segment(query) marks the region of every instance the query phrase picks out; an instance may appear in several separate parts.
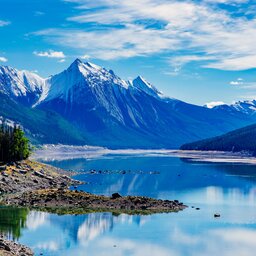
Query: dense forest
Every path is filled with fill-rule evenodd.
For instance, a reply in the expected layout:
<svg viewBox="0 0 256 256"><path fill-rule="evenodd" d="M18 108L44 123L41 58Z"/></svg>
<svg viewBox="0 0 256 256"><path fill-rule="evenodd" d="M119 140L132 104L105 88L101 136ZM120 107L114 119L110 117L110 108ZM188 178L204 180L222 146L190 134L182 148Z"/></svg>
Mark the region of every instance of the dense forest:
<svg viewBox="0 0 256 256"><path fill-rule="evenodd" d="M20 127L16 125L13 127L8 126L5 122L2 122L0 129L0 162L7 162L23 160L29 157L31 149L29 141L24 135L24 133Z"/></svg>
<svg viewBox="0 0 256 256"><path fill-rule="evenodd" d="M234 152L247 151L253 154L254 155L256 155L256 125L252 125L239 129L238 129L220 136L215 137L190 143L183 145L182 145L180 149L185 150L205 150L211 151L209 150L218 151L227 151Z"/></svg>

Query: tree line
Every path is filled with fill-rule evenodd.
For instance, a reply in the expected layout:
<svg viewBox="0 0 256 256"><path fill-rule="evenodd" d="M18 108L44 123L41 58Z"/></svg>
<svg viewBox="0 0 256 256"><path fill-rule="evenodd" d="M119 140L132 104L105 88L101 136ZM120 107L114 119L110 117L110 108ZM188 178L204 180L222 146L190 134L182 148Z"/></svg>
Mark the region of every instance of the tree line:
<svg viewBox="0 0 256 256"><path fill-rule="evenodd" d="M230 132L223 135L207 139L186 144L182 145L180 149L185 150L192 150L215 151L224 151L237 152L246 151L250 153L254 156L256 156L256 124L248 126Z"/></svg>
<svg viewBox="0 0 256 256"><path fill-rule="evenodd" d="M25 136L23 131L17 124L12 127L8 125L3 121L0 128L0 162L4 162L5 163L9 162L22 160L28 158L31 152L31 149L29 141Z"/></svg>

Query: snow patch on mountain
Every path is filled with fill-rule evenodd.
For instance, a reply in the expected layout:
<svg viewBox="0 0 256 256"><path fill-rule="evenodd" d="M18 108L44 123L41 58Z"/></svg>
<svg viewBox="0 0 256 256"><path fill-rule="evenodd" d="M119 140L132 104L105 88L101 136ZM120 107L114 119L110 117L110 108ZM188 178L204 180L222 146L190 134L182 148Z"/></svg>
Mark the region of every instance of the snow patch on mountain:
<svg viewBox="0 0 256 256"><path fill-rule="evenodd" d="M204 105L204 107L210 108L210 109L218 106L225 105L226 105L224 102L220 101L212 101L214 102L209 102Z"/></svg>
<svg viewBox="0 0 256 256"><path fill-rule="evenodd" d="M18 97L22 96L26 96L29 91L31 93L36 92L39 96L44 89L45 81L45 80L36 74L33 73L25 70L20 71L16 69L6 66L1 66L0 69L0 91L1 91L9 95L12 95Z"/></svg>
<svg viewBox="0 0 256 256"><path fill-rule="evenodd" d="M240 101L236 102L233 104L229 105L225 104L214 107L214 109L225 110L230 112L234 111L242 113L248 115L254 115L256 112L256 100L248 100L244 101Z"/></svg>
<svg viewBox="0 0 256 256"><path fill-rule="evenodd" d="M154 97L163 97L163 94L159 91L151 84L145 80L142 76L138 76L137 78L132 81L128 81L129 85L134 89L144 92Z"/></svg>
<svg viewBox="0 0 256 256"><path fill-rule="evenodd" d="M44 102L47 102L56 99L60 99L70 104L84 102L89 99L84 97L86 96L89 90L101 106L103 106L109 112L110 112L121 121L123 122L118 104L118 100L123 101L127 93L137 94L144 93L160 100L169 101L173 99L166 97L143 77L139 76L135 79L130 81L126 81L117 76L112 70L108 70L90 62L83 63L80 59L76 59L66 70L56 75L44 79L39 76L38 75L28 71L22 71L6 66L0 67L0 91L10 96L19 98L32 97L28 101L31 106L35 107ZM132 120L134 120L134 114L131 109L127 107L128 112ZM137 125L135 121L133 122Z"/></svg>

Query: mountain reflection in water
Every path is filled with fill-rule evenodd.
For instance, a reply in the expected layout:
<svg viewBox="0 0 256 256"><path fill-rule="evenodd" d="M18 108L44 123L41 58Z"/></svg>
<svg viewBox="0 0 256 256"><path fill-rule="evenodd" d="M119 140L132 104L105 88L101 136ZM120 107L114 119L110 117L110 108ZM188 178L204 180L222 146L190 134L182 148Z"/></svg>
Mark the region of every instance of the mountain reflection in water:
<svg viewBox="0 0 256 256"><path fill-rule="evenodd" d="M121 156L117 157L94 159L93 160L79 159L67 161L53 162L54 165L67 169L82 169L86 171L76 177L89 183L77 188L94 193L108 195L114 192L123 194L152 196L157 198L178 199L190 207L179 213L159 214L144 216L114 215L110 213L95 213L83 215L60 215L32 211L28 212L22 222L18 216L15 223L19 223L15 230L19 230L19 241L33 248L37 256L41 253L45 256L78 256L95 255L128 256L132 255L139 256L155 255L160 256L203 256L208 255L233 256L254 256L256 249L255 241L256 237L256 167L252 165L239 164L207 163L199 163L184 161L178 158L158 157L131 157ZM100 173L92 174L87 173L90 169L99 170L126 170L126 173L104 174ZM11 224L7 230L3 220L0 229L12 233ZM219 213L222 217L214 218L214 213ZM157 171L157 174L150 174L150 171ZM200 208L200 210L195 210L192 206Z"/></svg>

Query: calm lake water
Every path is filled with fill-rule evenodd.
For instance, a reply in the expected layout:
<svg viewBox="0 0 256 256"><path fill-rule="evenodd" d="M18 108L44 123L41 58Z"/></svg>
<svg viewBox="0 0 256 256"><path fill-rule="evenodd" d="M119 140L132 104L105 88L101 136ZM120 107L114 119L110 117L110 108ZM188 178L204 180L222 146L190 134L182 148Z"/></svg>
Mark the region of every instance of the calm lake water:
<svg viewBox="0 0 256 256"><path fill-rule="evenodd" d="M233 164L195 163L173 157L114 156L88 160L82 159L47 162L53 165L69 170L78 170L86 172L75 177L90 182L78 188L92 193L108 195L117 192L123 195L141 195L164 199L178 199L190 207L181 212L166 214L157 214L146 216L113 215L109 213L99 213L75 216L67 215L63 216L20 209L4 208L0 209L0 231L31 247L37 255L42 254L52 256L66 255L83 256L89 255L106 256L132 255L149 256L153 255L162 256L194 256L219 255L231 256L255 256L256 246L256 165ZM94 174L87 172L93 169L103 172ZM221 218L214 218L214 213L221 213ZM191 207L200 207L200 211Z"/></svg>

